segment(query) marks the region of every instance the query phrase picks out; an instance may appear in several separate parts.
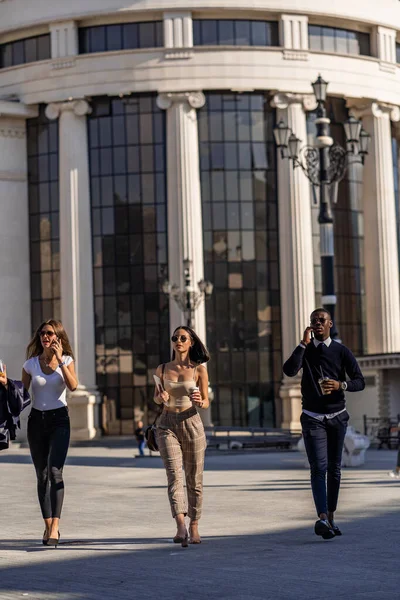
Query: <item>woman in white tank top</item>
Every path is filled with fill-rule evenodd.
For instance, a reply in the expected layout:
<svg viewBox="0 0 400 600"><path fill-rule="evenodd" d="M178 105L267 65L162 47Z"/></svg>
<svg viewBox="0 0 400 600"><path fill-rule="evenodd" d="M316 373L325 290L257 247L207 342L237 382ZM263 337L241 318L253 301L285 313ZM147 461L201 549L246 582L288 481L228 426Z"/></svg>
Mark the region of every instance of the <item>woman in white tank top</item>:
<svg viewBox="0 0 400 600"><path fill-rule="evenodd" d="M78 385L73 354L68 337L60 321L51 319L41 323L27 349L27 361L23 364L22 379L25 389L32 387L32 408L28 421L28 440L37 478L37 489L39 501L45 526L43 545L57 546L59 539L59 524L64 494L63 469L69 445L70 427L66 396L66 390L74 391Z"/></svg>
<svg viewBox="0 0 400 600"><path fill-rule="evenodd" d="M201 543L198 527L202 507L204 458L206 446L206 439L202 422L197 410L209 408L208 389L208 376L206 368L200 364L209 361L209 353L193 329L186 326L181 326L174 331L171 339L173 346L172 361L158 367L156 373L163 383L163 389L156 388L154 399L156 403L164 405L162 413L157 423L157 444L166 469L168 482L168 493L172 515L177 525L177 532L174 538L174 543L181 543L183 547L187 547L189 537L185 522L186 514L190 519L189 533L191 543L196 544ZM183 483L183 467L185 471L187 494L186 501Z"/></svg>

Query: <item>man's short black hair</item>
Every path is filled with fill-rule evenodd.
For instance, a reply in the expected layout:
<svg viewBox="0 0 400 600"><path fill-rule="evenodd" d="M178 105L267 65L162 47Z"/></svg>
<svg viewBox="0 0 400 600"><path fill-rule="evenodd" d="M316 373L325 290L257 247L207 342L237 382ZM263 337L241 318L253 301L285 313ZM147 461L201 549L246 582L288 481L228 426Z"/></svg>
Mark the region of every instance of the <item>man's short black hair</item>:
<svg viewBox="0 0 400 600"><path fill-rule="evenodd" d="M326 309L322 307L321 308L317 308L311 312L310 319L314 314L319 312L323 312L327 314L330 320L332 320L332 317L329 311Z"/></svg>

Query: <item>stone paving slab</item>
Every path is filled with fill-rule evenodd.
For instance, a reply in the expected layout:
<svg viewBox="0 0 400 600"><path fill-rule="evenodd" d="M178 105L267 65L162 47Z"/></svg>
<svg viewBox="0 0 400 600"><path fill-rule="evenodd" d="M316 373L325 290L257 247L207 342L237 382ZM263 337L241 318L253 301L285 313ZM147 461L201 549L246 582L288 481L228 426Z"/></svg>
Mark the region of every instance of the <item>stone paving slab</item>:
<svg viewBox="0 0 400 600"><path fill-rule="evenodd" d="M35 475L27 449L22 448L0 453L2 531L0 538L0 600L89 600L147 598L258 600L393 600L400 597L399 552L400 528L400 481L387 478L387 471L395 465L396 452L369 450L365 467L344 470L338 520L344 531L343 537L325 542L313 534L314 516L308 474L300 455L294 452L225 454L209 454L206 459L204 516L202 522L203 544L185 549L171 543L174 527L167 502L165 473L158 457L135 459L131 447L72 447L65 470L66 494L61 530L62 542L57 549L43 547L39 542L43 529L36 497Z"/></svg>

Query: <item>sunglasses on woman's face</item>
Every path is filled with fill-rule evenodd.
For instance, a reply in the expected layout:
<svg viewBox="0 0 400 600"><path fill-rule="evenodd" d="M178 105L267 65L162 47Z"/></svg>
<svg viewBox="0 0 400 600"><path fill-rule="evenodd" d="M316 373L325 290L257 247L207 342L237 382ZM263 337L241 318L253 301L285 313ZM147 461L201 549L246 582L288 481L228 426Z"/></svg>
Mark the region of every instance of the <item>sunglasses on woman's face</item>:
<svg viewBox="0 0 400 600"><path fill-rule="evenodd" d="M55 335L56 334L52 331L48 330L42 330L39 335L41 336L39 337L44 337L46 334L49 337L51 337Z"/></svg>
<svg viewBox="0 0 400 600"><path fill-rule="evenodd" d="M179 340L184 343L185 342L189 339L186 335L176 336L178 335L174 335L171 337L171 341L174 343L175 343Z"/></svg>

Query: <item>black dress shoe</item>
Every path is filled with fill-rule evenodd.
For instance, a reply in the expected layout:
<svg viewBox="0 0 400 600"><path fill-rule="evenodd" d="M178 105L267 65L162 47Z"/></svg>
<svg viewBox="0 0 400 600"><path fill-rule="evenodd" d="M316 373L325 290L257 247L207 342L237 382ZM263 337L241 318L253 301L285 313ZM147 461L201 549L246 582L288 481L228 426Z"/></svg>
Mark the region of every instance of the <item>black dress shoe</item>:
<svg viewBox="0 0 400 600"><path fill-rule="evenodd" d="M332 528L327 520L320 519L316 521L314 529L316 535L320 536L324 539L331 539L335 537L335 535Z"/></svg>
<svg viewBox="0 0 400 600"><path fill-rule="evenodd" d="M336 537L337 536L341 536L342 534L341 530L339 528L335 523L334 520L330 520L329 522L332 529Z"/></svg>

